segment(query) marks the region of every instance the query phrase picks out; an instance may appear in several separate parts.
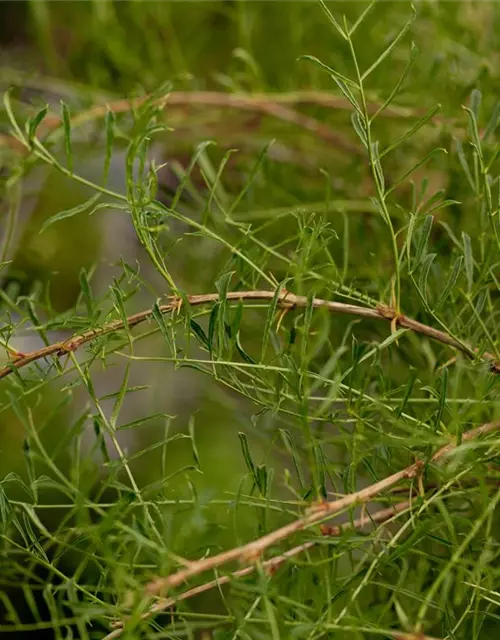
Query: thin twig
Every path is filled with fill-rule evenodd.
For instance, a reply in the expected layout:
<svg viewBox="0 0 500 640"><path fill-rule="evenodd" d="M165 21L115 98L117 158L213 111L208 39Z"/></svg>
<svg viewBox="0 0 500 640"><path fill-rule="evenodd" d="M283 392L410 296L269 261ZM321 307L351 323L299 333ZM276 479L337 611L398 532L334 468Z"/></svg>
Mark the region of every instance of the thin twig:
<svg viewBox="0 0 500 640"><path fill-rule="evenodd" d="M333 313L339 313L374 319L384 319L401 327L415 332L452 347L472 358L478 356L478 351L467 344L458 340L444 332L397 313L392 309L380 304L376 309L350 304L314 298L312 302L313 309L324 308ZM33 362L51 356L59 358L79 348L84 344L104 335L139 325L153 316L153 309L148 309L129 316L126 325L121 319L108 323L99 328L91 329L73 337L64 342L58 342L15 358L11 363L0 370L0 379L5 377ZM273 301L276 291L230 291L226 298L231 301L253 300L262 301ZM283 290L278 296L278 305L285 309L304 308L311 304L305 296L299 296ZM213 303L219 301L219 295L215 293L186 296L190 306L196 306ZM159 306L160 313L166 314L179 309L183 300L172 295L170 303ZM490 363L491 369L494 373L500 373L500 364L492 353L484 352L479 356Z"/></svg>
<svg viewBox="0 0 500 640"><path fill-rule="evenodd" d="M321 503L313 507L302 517L255 540L241 546L201 560L193 561L189 567L184 568L165 578L157 578L146 585L146 592L150 595L157 595L171 588L178 586L193 577L205 572L235 561L243 561L247 564L260 558L266 549L296 533L320 522L331 515L354 505L366 503L382 492L397 484L402 480L415 478L426 464L419 459L415 463L361 490L334 501ZM467 441L500 429L500 421L486 424L462 434L461 441ZM431 458L431 462L436 462L450 453L457 447L457 443L450 443L438 450Z"/></svg>
<svg viewBox="0 0 500 640"><path fill-rule="evenodd" d="M186 591L176 596L169 598L161 598L146 612L140 618L147 619L156 613L164 611L177 603L228 583L235 578L243 577L255 572L257 566L252 564L225 576L222 576ZM321 528L322 535L326 537L338 537L345 531L349 529L361 529L372 523L383 523L393 518L410 507L412 501L405 501L378 511L371 515L366 513L351 523L334 526L325 526ZM282 554L269 559L261 563L261 568L273 576L279 567L289 559L306 551L316 546L317 541L308 541L292 548ZM123 630L125 620L119 620L112 625L117 631L111 633L102 640L110 640L119 636Z"/></svg>

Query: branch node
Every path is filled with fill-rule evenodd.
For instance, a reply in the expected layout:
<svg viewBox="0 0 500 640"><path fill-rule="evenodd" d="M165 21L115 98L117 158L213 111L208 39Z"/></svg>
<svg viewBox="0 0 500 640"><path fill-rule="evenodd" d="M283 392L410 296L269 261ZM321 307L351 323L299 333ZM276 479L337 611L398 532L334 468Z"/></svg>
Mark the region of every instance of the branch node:
<svg viewBox="0 0 500 640"><path fill-rule="evenodd" d="M169 301L169 303L172 307L174 313L180 314L181 306L182 308L183 301L181 297L174 295L172 295L168 297Z"/></svg>
<svg viewBox="0 0 500 640"><path fill-rule="evenodd" d="M343 527L339 526L320 525L320 530L322 535L325 536L333 536L331 537L338 536L341 532Z"/></svg>
<svg viewBox="0 0 500 640"><path fill-rule="evenodd" d="M396 324L398 324L404 316L393 308L393 307L380 303L375 307L380 316L385 319L390 320Z"/></svg>
<svg viewBox="0 0 500 640"><path fill-rule="evenodd" d="M56 354L58 356L62 356L74 352L79 346L79 341L76 339L71 339L66 342L63 342L58 345L59 346L58 350Z"/></svg>
<svg viewBox="0 0 500 640"><path fill-rule="evenodd" d="M415 462L412 466L406 469L405 472L404 477L408 479L411 479L420 474L422 470L425 466L425 462L423 460L419 459L415 461Z"/></svg>
<svg viewBox="0 0 500 640"><path fill-rule="evenodd" d="M280 292L279 304L285 308L286 310L295 309L297 305L296 306L296 301L287 301L288 296L294 296L294 294L286 289L287 288L282 288Z"/></svg>

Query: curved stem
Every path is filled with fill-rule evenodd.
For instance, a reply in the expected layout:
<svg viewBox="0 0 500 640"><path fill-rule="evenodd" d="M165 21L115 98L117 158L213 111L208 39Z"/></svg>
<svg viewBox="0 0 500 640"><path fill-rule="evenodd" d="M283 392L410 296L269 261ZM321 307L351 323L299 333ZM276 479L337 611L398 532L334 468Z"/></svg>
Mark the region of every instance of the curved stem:
<svg viewBox="0 0 500 640"><path fill-rule="evenodd" d="M373 319L382 319L390 322L397 326L410 330L447 345L474 359L478 354L478 350L444 332L397 313L394 309L381 305L374 309L351 304L315 298L311 301L314 309L324 308L333 313L338 313ZM98 328L88 330L71 338L64 342L58 342L14 358L12 362L0 370L0 380L18 370L38 360L51 356L58 358L74 351L83 345L99 337L138 325L153 317L153 308L128 316L126 323L120 320L110 322ZM276 291L257 290L229 292L226 297L230 301L240 301L249 300L271 302L276 295ZM284 290L278 295L278 304L282 309L306 308L310 303L306 296L298 296ZM186 296L190 306L196 306L215 303L219 300L219 293ZM181 310L182 298L171 296L169 304L159 305L160 312L165 314ZM493 373L500 373L500 364L493 353L486 352L479 355L483 360L489 362Z"/></svg>

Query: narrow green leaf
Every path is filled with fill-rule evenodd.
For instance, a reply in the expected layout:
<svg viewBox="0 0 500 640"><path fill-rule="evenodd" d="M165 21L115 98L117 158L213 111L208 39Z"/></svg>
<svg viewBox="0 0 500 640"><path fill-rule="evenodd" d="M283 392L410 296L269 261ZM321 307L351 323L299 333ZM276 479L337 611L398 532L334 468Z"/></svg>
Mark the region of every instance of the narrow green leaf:
<svg viewBox="0 0 500 640"><path fill-rule="evenodd" d="M41 321L38 315L35 305L34 300L30 298L27 302L27 309L28 315L31 321L36 328L39 334L46 345L50 344L49 343L49 339L44 325Z"/></svg>
<svg viewBox="0 0 500 640"><path fill-rule="evenodd" d="M1 590L0 593L0 602L2 605L2 619L9 622L14 628L18 627L22 627L22 623L16 608L13 603L6 591Z"/></svg>
<svg viewBox="0 0 500 640"><path fill-rule="evenodd" d="M116 117L113 111L108 108L105 118L105 132L106 146L104 166L103 177L103 184L107 183L113 149L115 134L115 129Z"/></svg>
<svg viewBox="0 0 500 640"><path fill-rule="evenodd" d="M441 110L441 105L437 104L432 108L421 118L406 132L396 141L388 147L381 152L380 157L381 158L388 154L412 136L424 126L428 121L432 119L437 112Z"/></svg>
<svg viewBox="0 0 500 640"><path fill-rule="evenodd" d="M258 478L256 468L253 462L252 458L248 444L248 440L246 434L242 432L238 432L238 436L240 440L240 443L244 460L246 465L252 476L256 486L258 486Z"/></svg>
<svg viewBox="0 0 500 640"><path fill-rule="evenodd" d="M408 401L412 393L413 389L417 376L416 370L412 369L411 375L406 387L404 395L400 405L397 410L396 415L397 419L399 419L404 411Z"/></svg>
<svg viewBox="0 0 500 640"><path fill-rule="evenodd" d="M444 367L442 374L441 381L441 385L439 397L439 402L435 419L435 431L437 431L440 427L441 422L445 406L447 390L448 378L448 368Z"/></svg>
<svg viewBox="0 0 500 640"><path fill-rule="evenodd" d="M210 190L208 199L207 199L205 207L205 213L210 214L213 200L217 200L220 207L224 210L223 204L226 204L228 200L228 196L224 188L222 181L222 176L225 168L232 154L236 153L236 149L229 149L224 155L219 165L215 175L211 175L209 181L205 176L205 171L204 173L204 177ZM200 160L204 160L208 155L204 153L200 158Z"/></svg>
<svg viewBox="0 0 500 640"><path fill-rule="evenodd" d="M490 137L492 137L500 120L500 101L495 104L495 105L487 125L483 133L483 139L485 142L489 140Z"/></svg>
<svg viewBox="0 0 500 640"><path fill-rule="evenodd" d="M125 369L121 386L120 387L119 392L116 398L111 415L109 421L111 426L115 429L117 428L117 422L126 396L128 392L128 385L131 362L131 360L128 360Z"/></svg>
<svg viewBox="0 0 500 640"><path fill-rule="evenodd" d="M3 93L3 101L5 110L9 121L12 127L14 137L20 141L25 147L30 147L29 143L26 139L24 134L16 120L12 107L11 100L11 95L14 87L10 87Z"/></svg>
<svg viewBox="0 0 500 640"><path fill-rule="evenodd" d="M413 262L413 267L409 270L412 274L419 265L421 261L424 250L426 248L431 231L433 222L434 219L432 215L427 215L425 219L420 232L419 237L418 243Z"/></svg>
<svg viewBox="0 0 500 640"><path fill-rule="evenodd" d="M209 350L211 359L213 359L214 345L214 337L216 334L216 329L217 321L219 313L220 303L218 302L214 304L209 317L208 336Z"/></svg>
<svg viewBox="0 0 500 640"><path fill-rule="evenodd" d="M321 446L319 443L314 445L314 452L316 471L316 476L317 484L316 488L317 492L322 499L326 500L328 496L326 485L326 473L327 461Z"/></svg>
<svg viewBox="0 0 500 640"><path fill-rule="evenodd" d="M28 140L31 146L32 141L36 137L36 133L39 126L46 116L48 112L48 105L46 105L41 109L32 117L28 118L25 126L28 136Z"/></svg>
<svg viewBox="0 0 500 640"><path fill-rule="evenodd" d="M195 437L195 418L192 414L189 419L188 426L194 462L198 470L201 470L200 463L200 459Z"/></svg>
<svg viewBox="0 0 500 640"><path fill-rule="evenodd" d="M161 311L158 299L156 300L152 308L152 316L159 328L161 333L165 339L171 350L175 355L175 347L172 342L172 337L169 331L167 323L165 319L165 315Z"/></svg>
<svg viewBox="0 0 500 640"><path fill-rule="evenodd" d="M243 317L244 305L242 300L239 300L237 305L235 309L235 313L233 319L231 323L231 334L233 337L237 335L240 329L241 322Z"/></svg>
<svg viewBox="0 0 500 640"><path fill-rule="evenodd" d="M476 189L477 190L475 181L470 170L468 162L464 152L462 142L456 137L455 142L458 156L460 164L474 193L476 193Z"/></svg>
<svg viewBox="0 0 500 640"><path fill-rule="evenodd" d="M293 462L299 483L302 490L305 485L304 476L302 468L302 464L300 458L296 445L289 430L284 429L280 429L279 431L285 446L289 452L292 457Z"/></svg>
<svg viewBox="0 0 500 640"><path fill-rule="evenodd" d="M348 86L359 91L360 89L359 85L356 81L341 73L335 69L323 63L317 58L313 56L305 55L304 58L316 62L319 66L328 71L330 75L332 75L336 77Z"/></svg>
<svg viewBox="0 0 500 640"><path fill-rule="evenodd" d="M354 82L336 71L315 57L310 55L305 55L300 58L311 61L327 71L339 88L344 96L360 114L363 118L364 116L363 112L357 101L349 87L349 85L359 90L359 86Z"/></svg>
<svg viewBox="0 0 500 640"><path fill-rule="evenodd" d="M41 227L40 234L53 224L60 221L88 211L97 202L100 197L101 193L96 193L90 198L85 202L70 209L65 210L60 212L49 218L45 221ZM88 213L91 215L91 212Z"/></svg>
<svg viewBox="0 0 500 640"><path fill-rule="evenodd" d="M394 88L388 97L371 118L372 123L377 116L385 110L392 102L398 93L408 75L416 59L418 53L418 49L413 41L411 44L410 58L403 72Z"/></svg>
<svg viewBox="0 0 500 640"><path fill-rule="evenodd" d="M261 362L264 361L274 320L279 298L287 283L290 280L286 279L279 284L274 293L274 295L268 307L267 312L266 320L264 328L262 343Z"/></svg>
<svg viewBox="0 0 500 640"><path fill-rule="evenodd" d="M94 311L94 304L93 297L86 269L83 266L80 272L79 277L80 285L82 293L85 303L87 307L87 313L89 318L92 318Z"/></svg>
<svg viewBox="0 0 500 640"><path fill-rule="evenodd" d="M462 232L463 247L464 251L466 278L467 276L468 292L470 293L472 289L473 285L474 270L474 266L471 242L470 236L466 233Z"/></svg>
<svg viewBox="0 0 500 640"><path fill-rule="evenodd" d="M245 362L252 364L256 364L256 362L243 348L241 344L240 334L239 330L236 334L235 338L235 342L236 346L238 352Z"/></svg>
<svg viewBox="0 0 500 640"><path fill-rule="evenodd" d="M373 0L369 4L363 11L353 25L349 31L349 36L351 36L362 23L366 17L370 12L375 5L377 1L378 0Z"/></svg>
<svg viewBox="0 0 500 640"><path fill-rule="evenodd" d="M256 481L257 487L259 491L262 496L266 496L268 487L268 472L266 464L261 464L257 466L256 475Z"/></svg>
<svg viewBox="0 0 500 640"><path fill-rule="evenodd" d="M41 624L42 618L34 595L31 586L27 584L23 584L22 587L24 597L29 609L31 614L36 622Z"/></svg>
<svg viewBox="0 0 500 640"><path fill-rule="evenodd" d="M313 290L309 290L307 297L307 305L304 313L303 332L301 344L301 368L305 370L307 368L307 364L309 349L309 337L313 314L313 303L315 294Z"/></svg>
<svg viewBox="0 0 500 640"><path fill-rule="evenodd" d="M61 100L62 127L63 125L65 151L66 155L67 167L70 173L74 172L73 171L73 158L71 136L71 120L69 107Z"/></svg>
<svg viewBox="0 0 500 640"><path fill-rule="evenodd" d="M410 28L416 16L416 12L414 7L412 5L412 10L413 14L405 24L397 36L377 59L362 75L362 80L365 80L386 58L390 55L392 51L399 42L406 34Z"/></svg>
<svg viewBox="0 0 500 640"><path fill-rule="evenodd" d="M420 209L423 213L427 208L428 209L437 202L440 202L442 197L445 193L445 189L439 189L431 195L425 202L420 204ZM420 197L422 200L427 191L428 181L427 177L423 178Z"/></svg>
<svg viewBox="0 0 500 640"><path fill-rule="evenodd" d="M230 217L237 208L245 196L251 188L254 182L257 177L267 155L269 148L273 145L275 141L271 140L264 146L250 172L246 177L244 185L236 197L235 197L227 215Z"/></svg>
<svg viewBox="0 0 500 640"><path fill-rule="evenodd" d="M456 205L460 205L461 203L460 201L449 199L441 201L435 204L429 209L427 211L428 215L435 212L443 208L450 206Z"/></svg>
<svg viewBox="0 0 500 640"><path fill-rule="evenodd" d="M373 164L375 171L376 178L380 189L383 194L385 191L385 180L382 166L380 161L379 148L379 141L372 142L372 154Z"/></svg>
<svg viewBox="0 0 500 640"><path fill-rule="evenodd" d="M204 330L198 322L191 318L190 321L190 326L204 348L209 348L209 341L207 336Z"/></svg>
<svg viewBox="0 0 500 640"><path fill-rule="evenodd" d="M398 179L393 183L386 193L387 196L394 191L400 184L416 170L423 165L435 155L441 152L447 153L446 149L442 148L436 148L431 151L423 158L416 163Z"/></svg>
<svg viewBox="0 0 500 640"><path fill-rule="evenodd" d="M422 268L419 279L419 288L422 296L425 301L427 301L427 285L429 273L433 262L438 254L433 253L427 255L423 261Z"/></svg>
<svg viewBox="0 0 500 640"><path fill-rule="evenodd" d="M319 0L321 8L327 17L330 22L343 39L347 39L347 35L342 28L333 15L327 7L324 0Z"/></svg>
<svg viewBox="0 0 500 640"><path fill-rule="evenodd" d="M413 272L414 268L411 267L411 252L413 236L414 231L417 219L418 219L417 215L410 212L410 220L408 226L408 230L406 236L405 242L406 254L407 258L408 270L410 274ZM416 207L412 207L412 211L414 211Z"/></svg>
<svg viewBox="0 0 500 640"><path fill-rule="evenodd" d="M212 141L204 141L198 145L187 169L183 176L175 193L170 206L172 210L176 209L179 203L181 197L190 179L193 170L199 160L199 158L205 151L207 147L216 144Z"/></svg>
<svg viewBox="0 0 500 640"><path fill-rule="evenodd" d="M347 99L360 115L364 114L354 95L343 78L342 78L335 72L330 74L331 77L337 85L346 99Z"/></svg>
<svg viewBox="0 0 500 640"><path fill-rule="evenodd" d="M368 142L366 130L364 123L358 111L354 111L351 115L351 120L353 127L355 131L362 143L365 148L368 149Z"/></svg>
<svg viewBox="0 0 500 640"><path fill-rule="evenodd" d="M219 295L219 302L222 303L226 302L228 292L229 288L230 282L235 272L231 271L223 274L216 282L216 288Z"/></svg>
<svg viewBox="0 0 500 640"><path fill-rule="evenodd" d="M231 271L223 274L216 282L216 288L219 295L218 328L218 337L219 355L222 355L226 343L225 338L226 333L225 329L225 325L227 313L227 295L229 288L230 282L235 272Z"/></svg>
<svg viewBox="0 0 500 640"><path fill-rule="evenodd" d="M456 260L453 267L452 271L438 300L434 308L434 311L437 311L446 300L455 285L461 270L463 262L463 256L459 256Z"/></svg>
<svg viewBox="0 0 500 640"><path fill-rule="evenodd" d="M463 107L467 113L469 118L469 130L472 140L473 145L475 148L480 159L483 157L482 150L481 140L479 134L476 117L474 113L471 109L467 107Z"/></svg>
<svg viewBox="0 0 500 640"><path fill-rule="evenodd" d="M132 339L130 329L128 325L128 319L126 310L125 305L126 297L120 286L119 282L114 278L114 285L111 286L111 292L114 299L114 308L118 311L121 321L123 324L123 330L124 332L130 347L132 347Z"/></svg>
<svg viewBox="0 0 500 640"><path fill-rule="evenodd" d="M473 323L476 323L476 318L481 316L485 305L488 298L488 291L489 290L485 289L479 293L475 307L474 313L470 318L468 322L463 326L462 331L463 335L468 330Z"/></svg>
<svg viewBox="0 0 500 640"><path fill-rule="evenodd" d="M36 476L33 457L33 451L31 447L29 435L26 435L23 440L23 447L24 460L27 470L27 474L31 488L34 490L36 485L34 484L35 482Z"/></svg>
<svg viewBox="0 0 500 640"><path fill-rule="evenodd" d="M481 92L477 89L473 89L471 93L470 100L470 109L477 123L479 119L479 113L481 105L482 97Z"/></svg>

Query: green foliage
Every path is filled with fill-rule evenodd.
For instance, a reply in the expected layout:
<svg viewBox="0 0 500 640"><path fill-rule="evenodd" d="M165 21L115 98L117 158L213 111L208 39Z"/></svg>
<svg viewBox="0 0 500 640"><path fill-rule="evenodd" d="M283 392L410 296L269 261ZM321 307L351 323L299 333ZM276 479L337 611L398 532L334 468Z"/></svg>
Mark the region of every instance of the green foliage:
<svg viewBox="0 0 500 640"><path fill-rule="evenodd" d="M3 119L11 146L2 150L5 231L1 247L1 345L6 367L1 375L0 530L0 632L50 632L50 637L104 638L115 620L126 621L124 638L408 638L487 639L499 632L498 435L461 441L468 429L499 419L500 186L496 65L488 63L500 14L495 3L461 4L351 3L320 3L30 3L31 29L47 69L60 79L36 79L6 68ZM345 529L300 528L265 550L264 556L242 558L256 569L246 576L230 576L239 567L230 563L173 588L169 598L219 577L225 584L152 611L145 587L155 577L172 575L192 562L244 544L312 512L310 508L389 477L419 459L422 472L385 488L372 500L335 514ZM222 112L208 100L206 90L256 94L266 105L232 104ZM102 258L100 247L118 231L119 220L132 235L134 249ZM40 175L39 201L26 229L20 213L24 192ZM305 86L345 101L327 109L318 96L303 106L296 91ZM399 507L387 521L355 527L359 515L389 506ZM70 19L76 30L69 54L55 35ZM268 572L264 562L300 544L304 549ZM39 86L49 104L30 104L20 89ZM358 313L335 313L317 299L357 305ZM22 353L29 338L44 352L24 366ZM168 103L182 89L201 101L195 105ZM401 313L432 329L413 332L398 320ZM430 458L450 442L458 446L437 463ZM147 92L149 98L124 105L120 96ZM286 295L304 296L299 304L288 303ZM111 215L117 227L102 226Z"/></svg>

